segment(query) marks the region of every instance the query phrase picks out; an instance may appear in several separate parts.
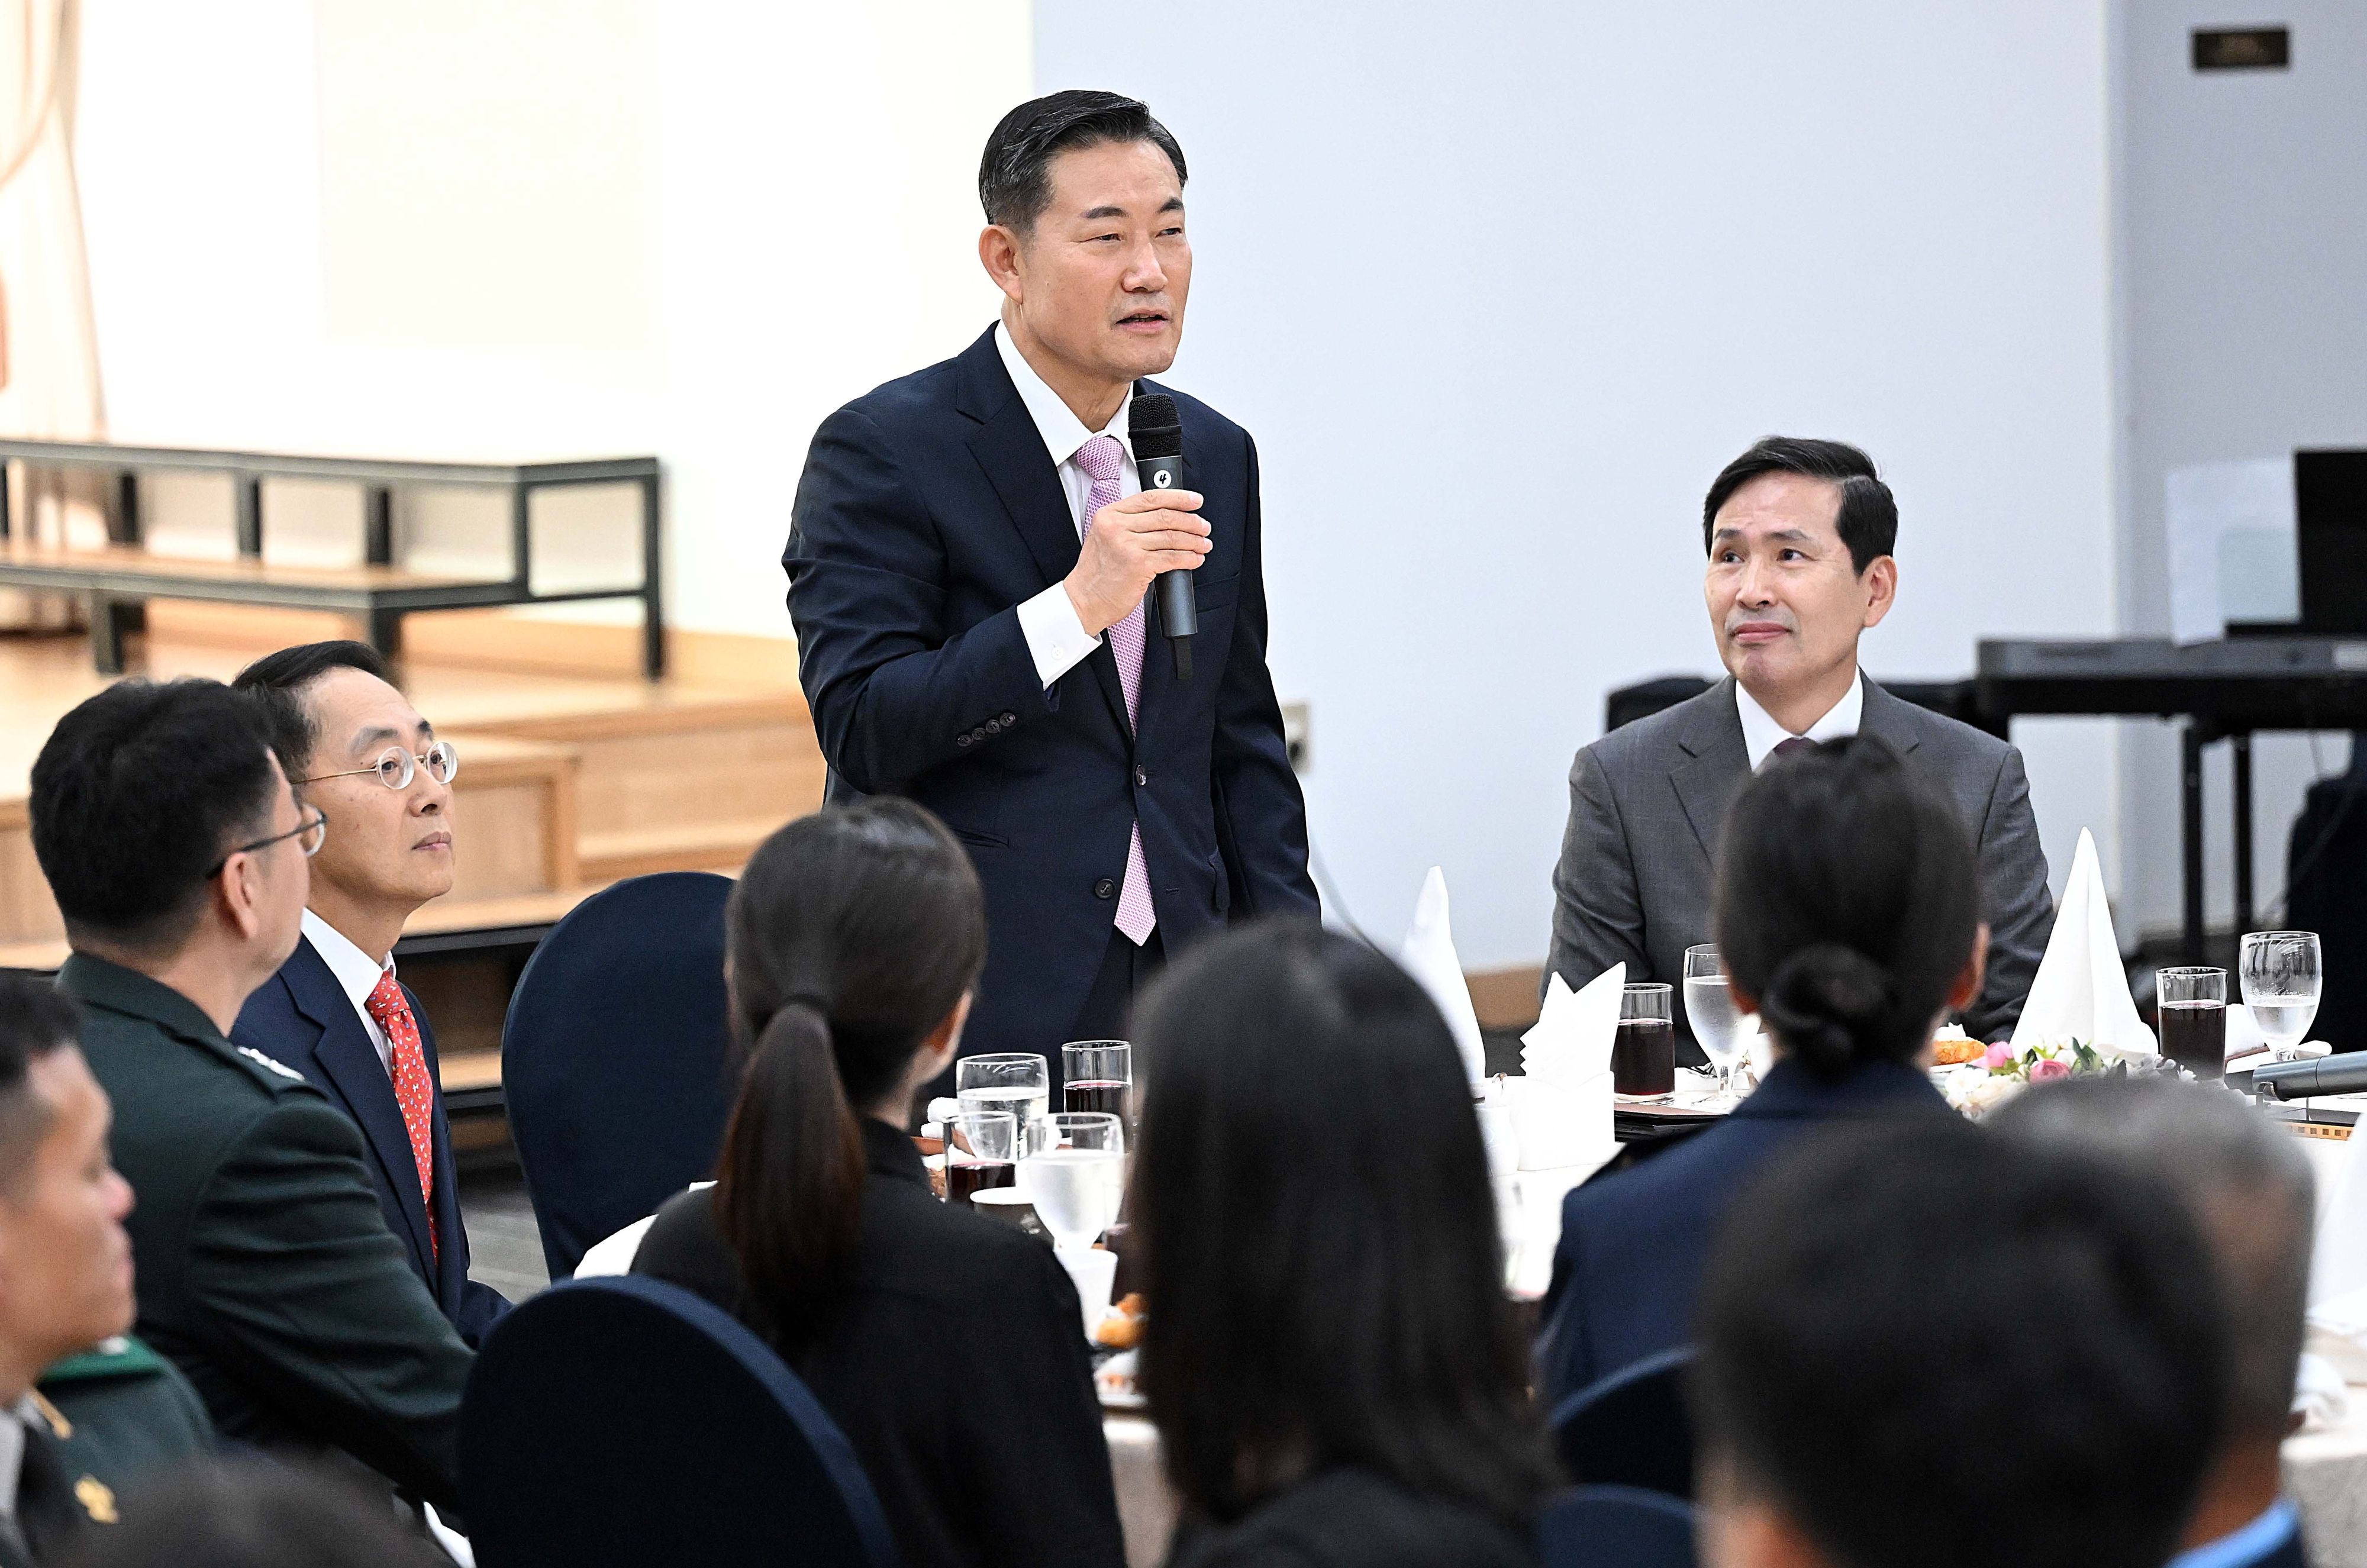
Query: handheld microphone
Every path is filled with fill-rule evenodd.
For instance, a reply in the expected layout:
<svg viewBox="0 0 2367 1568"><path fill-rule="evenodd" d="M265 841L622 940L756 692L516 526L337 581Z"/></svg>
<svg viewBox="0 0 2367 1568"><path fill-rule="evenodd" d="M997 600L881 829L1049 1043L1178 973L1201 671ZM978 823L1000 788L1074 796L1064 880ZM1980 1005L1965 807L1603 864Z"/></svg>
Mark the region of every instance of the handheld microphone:
<svg viewBox="0 0 2367 1568"><path fill-rule="evenodd" d="M2287 1100L2320 1096L2367 1092L2367 1051L2354 1051L2316 1059L2270 1065L2255 1069L2251 1082L2255 1096Z"/></svg>
<svg viewBox="0 0 2367 1568"><path fill-rule="evenodd" d="M1148 393L1134 398L1129 413L1129 433L1142 487L1145 491L1184 488L1181 421L1173 398L1159 393ZM1178 680L1190 681L1193 671L1191 639L1197 630L1195 596L1190 571L1176 570L1160 573L1154 583L1161 626L1171 645L1174 671Z"/></svg>

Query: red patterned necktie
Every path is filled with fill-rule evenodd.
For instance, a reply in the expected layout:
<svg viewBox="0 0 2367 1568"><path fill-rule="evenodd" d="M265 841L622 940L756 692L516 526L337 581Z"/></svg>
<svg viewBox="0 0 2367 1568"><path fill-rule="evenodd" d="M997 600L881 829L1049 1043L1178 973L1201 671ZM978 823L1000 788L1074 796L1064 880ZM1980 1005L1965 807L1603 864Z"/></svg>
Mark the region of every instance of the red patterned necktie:
<svg viewBox="0 0 2367 1568"><path fill-rule="evenodd" d="M386 1035L390 1048L390 1069L396 1098L405 1123L428 1216L432 1256L440 1258L440 1239L436 1229L433 1196L433 1089L425 1060L420 1034L405 997L392 972L385 971L365 1003L366 1010Z"/></svg>

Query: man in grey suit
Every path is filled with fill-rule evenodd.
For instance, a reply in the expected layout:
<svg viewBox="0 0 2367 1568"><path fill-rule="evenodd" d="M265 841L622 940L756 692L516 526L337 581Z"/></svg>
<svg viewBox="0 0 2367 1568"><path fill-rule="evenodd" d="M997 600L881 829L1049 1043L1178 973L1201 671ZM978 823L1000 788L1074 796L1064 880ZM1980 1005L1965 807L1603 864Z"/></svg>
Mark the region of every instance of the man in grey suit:
<svg viewBox="0 0 2367 1568"><path fill-rule="evenodd" d="M1788 746L1863 732L1877 736L1946 789L1976 840L1989 943L1987 982L1962 1021L1976 1038L2001 1037L2015 1022L2044 946L2053 908L2021 754L2010 743L1891 695L1858 671L1857 638L1887 615L1897 593L1897 503L1864 452L1838 442L1769 436L1727 466L1709 491L1704 509L1706 608L1729 677L1701 695L1608 734L1578 751L1569 777L1570 810L1558 867L1549 967L1575 988L1623 961L1630 981L1680 982L1687 947L1711 942L1712 858L1729 802L1744 778ZM1680 1062L1704 1060L1677 1007Z"/></svg>

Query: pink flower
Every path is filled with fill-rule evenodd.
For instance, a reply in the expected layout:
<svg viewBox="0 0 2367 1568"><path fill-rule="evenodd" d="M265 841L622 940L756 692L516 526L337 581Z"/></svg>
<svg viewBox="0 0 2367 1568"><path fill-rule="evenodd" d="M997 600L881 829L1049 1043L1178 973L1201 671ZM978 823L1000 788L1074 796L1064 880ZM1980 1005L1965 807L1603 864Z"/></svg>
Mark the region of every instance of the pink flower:
<svg viewBox="0 0 2367 1568"><path fill-rule="evenodd" d="M2035 1083L2067 1077L2073 1074L2069 1064L2059 1060L2041 1058L2031 1063L2027 1070L2027 1076L2030 1081Z"/></svg>
<svg viewBox="0 0 2367 1568"><path fill-rule="evenodd" d="M1999 1042L1989 1046L1981 1058L1982 1066L1993 1071L2010 1068L2014 1064L2015 1058L2012 1047L2009 1043Z"/></svg>

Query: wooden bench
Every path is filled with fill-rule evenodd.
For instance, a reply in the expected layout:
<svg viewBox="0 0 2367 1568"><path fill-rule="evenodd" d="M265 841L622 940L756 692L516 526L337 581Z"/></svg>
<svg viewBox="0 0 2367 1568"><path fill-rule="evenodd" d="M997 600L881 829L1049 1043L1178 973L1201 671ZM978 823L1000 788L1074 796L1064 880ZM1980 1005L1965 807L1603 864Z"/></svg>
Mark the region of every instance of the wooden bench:
<svg viewBox="0 0 2367 1568"><path fill-rule="evenodd" d="M152 598L176 598L353 613L364 617L368 640L384 654L398 652L402 617L414 612L632 597L643 601L643 670L653 680L663 672L659 461L642 457L511 465L390 461L0 438L0 586L79 592L87 595L93 662L102 674L122 671L122 638ZM642 519L639 580L604 588L540 592L532 586L531 496L540 489L615 482L639 486ZM398 486L461 485L507 490L511 573L503 579L413 572L393 564L393 498ZM367 498L361 564L346 568L283 567L263 560L263 482L267 477L323 479L355 483ZM97 469L115 475L118 491L108 548L89 549L39 543L14 534L6 464L13 459L34 467ZM142 548L139 479L143 473L224 473L232 479L237 559L188 559L153 554Z"/></svg>

